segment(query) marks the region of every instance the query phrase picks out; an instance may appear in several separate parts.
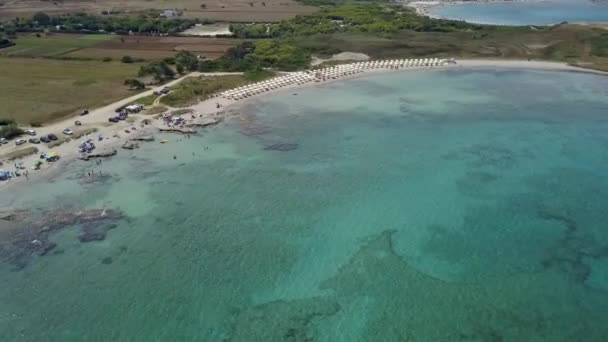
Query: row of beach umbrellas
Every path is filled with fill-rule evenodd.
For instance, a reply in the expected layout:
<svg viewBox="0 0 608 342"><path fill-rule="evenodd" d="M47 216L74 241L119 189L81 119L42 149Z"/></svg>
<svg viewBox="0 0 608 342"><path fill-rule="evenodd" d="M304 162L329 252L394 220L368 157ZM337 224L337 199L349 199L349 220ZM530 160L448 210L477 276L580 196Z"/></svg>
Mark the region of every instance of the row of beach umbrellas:
<svg viewBox="0 0 608 342"><path fill-rule="evenodd" d="M338 65L304 72L296 72L255 83L228 90L216 95L229 99L238 100L288 86L301 85L312 82L319 82L364 72L373 69L388 69L397 70L403 68L426 67L435 67L444 66L453 62L453 60L434 58L425 58L423 59L405 59L385 60L369 61Z"/></svg>

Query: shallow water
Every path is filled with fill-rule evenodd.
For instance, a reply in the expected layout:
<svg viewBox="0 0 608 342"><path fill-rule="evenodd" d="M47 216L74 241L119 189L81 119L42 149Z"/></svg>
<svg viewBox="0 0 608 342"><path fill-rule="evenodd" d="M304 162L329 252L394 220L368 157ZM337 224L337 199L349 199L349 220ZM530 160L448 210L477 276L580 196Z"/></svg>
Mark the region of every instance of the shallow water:
<svg viewBox="0 0 608 342"><path fill-rule="evenodd" d="M597 22L608 21L608 3L595 3L588 0L547 0L545 1L523 1L487 3L477 2L439 6L431 9L431 13L441 17L477 23L507 25L526 25L530 24L541 25L557 24L565 21L572 22Z"/></svg>
<svg viewBox="0 0 608 342"><path fill-rule="evenodd" d="M80 161L70 165L53 183L39 181L2 195L0 206L20 208L118 208L126 214L102 241L82 243L77 238L82 227L73 225L51 236L58 246L45 256L23 257L22 269L6 261L0 264L0 341L276 341L313 339L317 341L512 341L603 341L608 333L608 237L605 232L608 196L608 79L590 74L520 71L472 71L456 70L385 74L289 92L256 100L243 109L242 119L233 119L192 138L166 136L170 144L147 143L137 151L123 151L97 168ZM102 182L89 182L84 174L91 167L109 177ZM285 151L264 149L278 144Z"/></svg>

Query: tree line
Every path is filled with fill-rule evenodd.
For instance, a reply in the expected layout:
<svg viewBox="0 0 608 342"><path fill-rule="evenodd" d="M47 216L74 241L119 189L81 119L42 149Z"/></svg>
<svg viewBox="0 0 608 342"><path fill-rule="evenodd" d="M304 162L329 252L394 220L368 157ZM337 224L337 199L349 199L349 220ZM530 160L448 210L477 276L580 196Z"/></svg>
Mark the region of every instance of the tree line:
<svg viewBox="0 0 608 342"><path fill-rule="evenodd" d="M194 71L207 72L221 71L240 72L258 72L267 68L286 70L296 70L306 68L310 61L310 53L289 43L276 40L259 40L254 42L246 41L227 50L221 58L214 60L199 59L196 55L188 51L180 51L172 58L167 58L162 61L151 63L141 66L138 75L140 77L152 76L156 82L162 82L172 79L178 74ZM132 80L128 80L124 83L133 88L140 88L138 84Z"/></svg>
<svg viewBox="0 0 608 342"><path fill-rule="evenodd" d="M121 34L127 34L131 32L143 34L172 34L184 31L199 23L205 23L199 19L184 19L180 18L172 19L161 18L148 14L144 14L136 16L100 16L81 13L61 16L50 16L40 11L30 18L19 17L12 20L5 25L5 31L24 32L34 32L48 29L53 30L69 32L107 32Z"/></svg>
<svg viewBox="0 0 608 342"><path fill-rule="evenodd" d="M436 19L420 16L410 9L399 6L372 4L345 4L339 6L325 8L316 13L285 20L278 23L266 24L231 24L230 29L236 37L248 39L261 38L279 38L325 34L354 32L365 33L393 33L403 30L412 30L420 32L445 32L479 30L485 27L460 21Z"/></svg>

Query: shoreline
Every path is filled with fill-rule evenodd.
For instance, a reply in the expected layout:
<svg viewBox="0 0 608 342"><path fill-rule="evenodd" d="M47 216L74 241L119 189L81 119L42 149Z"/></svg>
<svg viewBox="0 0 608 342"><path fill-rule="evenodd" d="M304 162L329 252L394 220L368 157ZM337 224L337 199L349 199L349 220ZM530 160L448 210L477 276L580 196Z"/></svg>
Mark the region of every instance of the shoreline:
<svg viewBox="0 0 608 342"><path fill-rule="evenodd" d="M430 0L428 1L423 0L419 1L414 1L404 2L403 5L414 9L418 15L428 17L433 19L461 21L473 24L499 26L553 26L561 24L561 22L537 24L532 23L522 24L496 23L498 22L484 21L467 20L460 18L448 17L433 13L433 9L437 7L452 6L479 4L492 5L506 3L538 3L551 2L547 0L471 0L467 1L461 0ZM601 21L597 22L591 22L591 26L605 27L608 26L608 21ZM585 25L586 21L568 21L569 24L578 25Z"/></svg>
<svg viewBox="0 0 608 342"><path fill-rule="evenodd" d="M559 62L540 61L464 59L456 60L456 64L433 67L414 67L402 69L369 69L359 73L339 77L321 82L314 82L302 84L293 84L240 100L229 99L221 97L210 98L188 107L180 108L192 110L195 115L189 114L182 114L186 121L186 127L191 126L198 132L206 126L216 124L230 116L252 100L269 95L278 94L308 87L318 87L328 84L342 81L362 78L372 75L394 72L461 70L465 69L476 70L499 69L526 70L587 73L604 76L608 76L608 72L578 67ZM97 147L96 152L108 151L113 149L119 151L124 144L135 138L143 136L155 136L163 126L161 119L153 119L154 115L138 114L132 114L136 122L128 123L124 122L108 125L107 117L114 114L114 109L121 105L135 101L139 98L150 94L156 89L153 89L100 108L92 110L90 115L82 117L71 118L37 129L43 132L64 127L72 127L74 119L83 121L83 127L99 129L94 134L82 137L93 139ZM68 164L79 158L81 154L76 150L81 139L76 139L64 143L54 148L49 148L42 144L38 145L40 152L17 160L9 161L5 165L11 167L11 163L23 163L32 179L47 179L58 173ZM61 156L60 160L52 164L44 163L43 167L35 171L29 170L34 161L38 159L43 150L56 152ZM0 182L0 191L8 189L27 181L26 177L22 176ZM168 85L173 85L188 77L207 76L212 74L191 73L169 83ZM101 142L94 138L100 133L104 138ZM141 122L146 119L150 120L151 124L145 125ZM125 129L137 128L129 133L125 133ZM219 102L222 108L216 108ZM160 143L156 141L144 143ZM169 111L177 109L172 107ZM197 129L197 125L203 126Z"/></svg>
<svg viewBox="0 0 608 342"><path fill-rule="evenodd" d="M456 0L433 0L427 1L421 0L423 1L411 1L404 4L406 6L414 9L418 15L428 17L434 19L464 21L473 24L504 26L512 26L503 24L488 22L479 22L469 21L457 18L452 18L432 13L432 9L438 7L463 5L477 3L488 4L522 2L520 3L537 2L546 2L546 0L476 0L472 1ZM554 25L553 23L546 26Z"/></svg>

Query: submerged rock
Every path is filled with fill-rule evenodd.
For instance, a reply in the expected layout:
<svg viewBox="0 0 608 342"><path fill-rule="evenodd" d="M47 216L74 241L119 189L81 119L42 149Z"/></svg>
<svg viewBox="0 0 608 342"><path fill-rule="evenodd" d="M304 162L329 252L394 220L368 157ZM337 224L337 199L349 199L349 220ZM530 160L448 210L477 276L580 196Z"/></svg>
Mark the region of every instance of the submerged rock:
<svg viewBox="0 0 608 342"><path fill-rule="evenodd" d="M12 210L2 211L0 213L0 220L9 221L16 221L23 220L27 215L27 211L22 209L16 209Z"/></svg>
<svg viewBox="0 0 608 342"><path fill-rule="evenodd" d="M264 150L284 151L289 151L294 150L298 148L298 144L296 143L276 143L278 144L269 145L264 148Z"/></svg>
<svg viewBox="0 0 608 342"><path fill-rule="evenodd" d="M62 209L45 211L38 216L36 212L26 211L24 215L16 216L9 227L0 231L0 260L9 262L19 269L26 266L30 256L36 254L42 256L46 255L58 245L50 241L51 235L67 227L78 225L82 227L83 233L78 239L83 242L102 240L105 236L107 231L117 226L112 223L124 217L121 211L112 209L90 209L84 210Z"/></svg>

